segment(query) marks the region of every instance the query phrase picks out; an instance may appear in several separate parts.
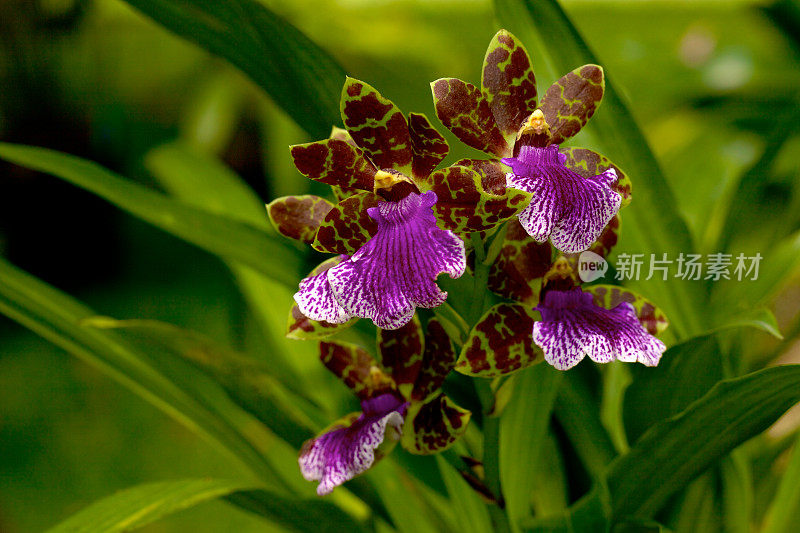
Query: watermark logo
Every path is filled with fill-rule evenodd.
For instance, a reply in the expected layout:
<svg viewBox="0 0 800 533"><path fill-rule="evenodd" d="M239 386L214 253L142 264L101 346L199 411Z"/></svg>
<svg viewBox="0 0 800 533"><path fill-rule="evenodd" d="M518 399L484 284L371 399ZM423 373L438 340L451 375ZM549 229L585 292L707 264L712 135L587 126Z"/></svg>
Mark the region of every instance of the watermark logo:
<svg viewBox="0 0 800 533"><path fill-rule="evenodd" d="M593 252L589 251L585 251L580 254L578 262L578 275L582 281L588 283L603 277L608 269L608 264L604 258Z"/></svg>

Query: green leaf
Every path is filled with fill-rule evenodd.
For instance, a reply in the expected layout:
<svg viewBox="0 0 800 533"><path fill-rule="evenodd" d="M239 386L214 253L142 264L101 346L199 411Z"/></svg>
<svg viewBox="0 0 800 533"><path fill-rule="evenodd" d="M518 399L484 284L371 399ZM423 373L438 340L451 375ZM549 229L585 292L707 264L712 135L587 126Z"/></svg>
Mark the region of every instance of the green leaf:
<svg viewBox="0 0 800 533"><path fill-rule="evenodd" d="M460 532L469 533L484 533L492 530L492 526L486 505L475 490L463 479L456 469L447 462L440 454L436 458L439 469L449 494L450 504L454 507L455 517Z"/></svg>
<svg viewBox="0 0 800 533"><path fill-rule="evenodd" d="M437 529L432 519L432 512L421 484L413 483L407 472L397 464L393 458L389 457L371 469L366 475L374 480L374 484L380 498L386 505L389 514L393 520L395 529L401 533L436 533Z"/></svg>
<svg viewBox="0 0 800 533"><path fill-rule="evenodd" d="M769 309L763 308L758 308L744 313L733 318L727 319L722 324L712 328L712 332L723 331L729 329L748 327L757 329L765 332L773 336L778 339L783 339L783 336L780 332L776 317Z"/></svg>
<svg viewBox="0 0 800 533"><path fill-rule="evenodd" d="M555 516L531 519L523 522L524 533L598 533L603 532L608 533L610 529L610 507L608 489L601 485L596 485L591 491L572 506L567 512ZM632 530L641 533L642 529L637 528Z"/></svg>
<svg viewBox="0 0 800 533"><path fill-rule="evenodd" d="M245 264L275 280L290 286L295 286L300 264L299 258L294 250L256 227L225 216L217 215L172 199L162 194L122 178L94 163L69 155L41 148L0 143L0 158L31 169L51 174L97 195L126 211L162 229L217 255ZM281 257L281 262L274 261L274 257Z"/></svg>
<svg viewBox="0 0 800 533"><path fill-rule="evenodd" d="M199 0L125 0L131 5L175 33L226 59L239 68L266 91L291 117L313 137L326 137L332 126L339 123L338 96L345 73L333 58L288 22L267 9L264 4L255 0L230 0L223 2Z"/></svg>
<svg viewBox="0 0 800 533"><path fill-rule="evenodd" d="M179 141L162 145L148 152L145 158L145 164L161 186L180 200L213 213L230 217L270 232L270 224L266 217L263 202L239 176L217 159L185 142ZM299 383L296 361L307 359L312 347L286 341L280 338L284 335L284 316L276 304L283 298L292 303L290 291L296 290L297 285L283 286L267 278L257 271L234 261L229 261L228 265L262 333L260 341L263 352L268 354L272 373L283 381L289 383Z"/></svg>
<svg viewBox="0 0 800 533"><path fill-rule="evenodd" d="M344 531L359 533L363 533L367 531L363 524L337 506L319 498L304 500L291 500L262 489L239 491L226 496L226 500L241 508L263 517L291 531L299 533L337 533Z"/></svg>
<svg viewBox="0 0 800 533"><path fill-rule="evenodd" d="M381 95L373 86L348 76L341 91L340 109L343 123L354 141L364 152L378 169L392 169L411 176L413 152L407 119L394 103Z"/></svg>
<svg viewBox="0 0 800 533"><path fill-rule="evenodd" d="M220 413L217 406L210 405L211 399L196 395L192 385L193 375L182 376L183 382L175 382L158 370L145 354L135 349L114 333L81 326L80 321L97 314L76 301L0 260L0 312L23 325L54 344L97 368L208 440L220 450L237 459L266 481L273 481L288 487L275 468L256 448L239 422Z"/></svg>
<svg viewBox="0 0 800 533"><path fill-rule="evenodd" d="M155 147L145 155L144 161L147 168L168 193L197 207L215 214L226 216L254 226L265 231L270 231L270 226L264 215L264 204L246 182L220 160L185 141L175 141Z"/></svg>
<svg viewBox="0 0 800 533"><path fill-rule="evenodd" d="M493 38L489 45L485 56L481 77L481 85L483 98L488 102L496 122L509 144L513 142L521 125L536 107L537 101L536 80L529 56L523 44L510 33L501 29Z"/></svg>
<svg viewBox="0 0 800 533"><path fill-rule="evenodd" d="M267 211L269 218L277 232L287 237L308 244L312 244L319 226L325 217L333 207L331 203L323 198L313 195L303 195L299 196L287 196L275 199L267 205Z"/></svg>
<svg viewBox="0 0 800 533"><path fill-rule="evenodd" d="M637 441L629 453L621 457L608 469L608 484L616 517L632 516L649 517L658 511L668 498L742 443L766 429L788 409L800 400L800 365L787 365L758 371L739 378L723 381L677 416L656 425Z"/></svg>
<svg viewBox="0 0 800 533"><path fill-rule="evenodd" d="M587 369L592 371L592 367L580 365L566 374L561 385L554 410L559 423L566 433L585 469L596 482L602 481L608 464L614 459L616 452L612 441L601 421L599 402L592 393L587 377L583 375Z"/></svg>
<svg viewBox="0 0 800 533"><path fill-rule="evenodd" d="M499 455L500 467L500 478L506 503L506 512L512 524L517 525L531 514L530 502L533 489L536 485L537 467L542 459L540 455L563 374L549 365L538 365L520 373L516 378L514 389L515 394L503 412L500 423Z"/></svg>
<svg viewBox="0 0 800 533"><path fill-rule="evenodd" d="M118 330L162 348L175 357L187 361L204 372L221 385L233 401L263 423L293 447L298 448L324 423L319 408L306 397L304 392L295 387L289 388L272 374L268 365L233 351L196 332L182 329L167 323L150 320L116 320L105 317L93 317L82 321L83 325L97 328Z"/></svg>
<svg viewBox="0 0 800 533"><path fill-rule="evenodd" d="M734 450L729 456L722 459L718 467L722 488L722 506L725 531L733 533L750 533L753 521L754 496L753 483L751 472L750 456L743 450Z"/></svg>
<svg viewBox="0 0 800 533"><path fill-rule="evenodd" d="M613 74L605 71L605 90L601 112L596 114L586 129L595 134L596 143L609 158L626 169L627 173L636 184L636 199L625 211L625 231L621 236L618 248L625 251L639 253L651 252L666 253L672 257L692 251L693 247L687 225L678 212L674 196L642 132L616 87ZM556 0L495 0L496 13L501 22L541 55L540 65L549 65L552 78L581 64L600 63ZM700 312L700 301L704 292L699 283L680 280L664 283L656 277L648 281L644 279L630 283L631 287L655 300L672 320L675 331L679 337L698 333L707 329L706 318Z"/></svg>
<svg viewBox="0 0 800 533"><path fill-rule="evenodd" d="M145 484L123 490L90 505L49 530L48 533L121 533L135 530L182 510L207 501L223 497L252 487L239 482L210 479L186 479L178 481L171 481Z"/></svg>
<svg viewBox="0 0 800 533"><path fill-rule="evenodd" d="M796 517L800 511L800 435L795 442L788 465L782 475L776 493L767 510L761 533L792 533L796 528Z"/></svg>
<svg viewBox="0 0 800 533"><path fill-rule="evenodd" d="M535 320L531 309L524 305L515 303L500 303L489 309L480 319L469 334L456 364L455 370L466 375L477 377L495 377L511 373L543 361L541 349L533 343L531 337Z"/></svg>
<svg viewBox="0 0 800 533"><path fill-rule="evenodd" d="M719 381L723 378L723 358L716 336L712 334L693 338L669 348L662 357L659 365L651 369L640 365L628 367L634 379L625 394L623 414L624 424L629 442L633 442L640 438L650 427L679 413L704 395Z"/></svg>
<svg viewBox="0 0 800 533"><path fill-rule="evenodd" d="M715 285L712 300L715 309L723 316L732 317L750 310L754 306L760 306L767 305L775 295L800 269L800 230L782 241L763 254L759 267L757 279L752 280L749 276L739 281L734 275L730 280L722 280ZM737 260L733 257L734 266Z"/></svg>

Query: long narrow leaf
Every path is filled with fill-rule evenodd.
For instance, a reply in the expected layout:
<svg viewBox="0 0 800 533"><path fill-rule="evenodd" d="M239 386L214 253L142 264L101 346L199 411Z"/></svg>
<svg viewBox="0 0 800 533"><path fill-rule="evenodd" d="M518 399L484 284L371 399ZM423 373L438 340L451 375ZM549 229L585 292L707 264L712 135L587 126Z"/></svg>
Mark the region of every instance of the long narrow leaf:
<svg viewBox="0 0 800 533"><path fill-rule="evenodd" d="M293 287L296 283L300 269L299 260L295 252L281 241L250 225L193 207L120 177L96 164L73 156L42 148L0 143L0 157L17 164L56 176L97 195L126 211L162 229L217 255L243 263L265 274L275 280ZM274 257L281 257L281 262L274 261Z"/></svg>
<svg viewBox="0 0 800 533"><path fill-rule="evenodd" d="M173 356L186 361L202 370L222 386L232 400L267 426L277 435L297 449L319 429L324 426L324 419L320 418L318 408L309 402L300 390L292 390L286 387L270 373L268 365L237 353L196 332L182 329L167 323L150 320L115 320L105 317L96 317L82 322L86 325L108 330L115 330L143 338L148 344L152 343L168 352Z"/></svg>
<svg viewBox="0 0 800 533"><path fill-rule="evenodd" d="M264 489L258 489L233 493L225 498L230 502L241 508L267 518L271 521L284 527L289 531L301 533L337 533L342 531L361 533L367 530L351 516L338 507L329 502L318 499L302 500L289 500Z"/></svg>
<svg viewBox="0 0 800 533"><path fill-rule="evenodd" d="M444 460L441 455L437 455L436 459L450 498L451 504L454 508L457 522L462 533L482 533L491 530L491 524L490 517L485 504L478 495L478 493L468 485L455 468Z"/></svg>
<svg viewBox="0 0 800 533"><path fill-rule="evenodd" d="M160 519L203 502L226 496L234 492L253 488L240 482L206 479L184 479L186 480L152 483L129 488L92 504L49 530L47 533L120 533L136 530Z"/></svg>
<svg viewBox="0 0 800 533"><path fill-rule="evenodd" d="M537 474L536 469L556 398L563 374L549 365L539 364L524 371L517 376L514 385L513 397L503 412L501 420L499 446L500 474L506 505L506 510L513 529L518 530L518 523L530 515L531 493L534 488Z"/></svg>
<svg viewBox="0 0 800 533"><path fill-rule="evenodd" d="M160 184L173 196L192 205L217 214L237 219L261 229L271 231L264 204L242 179L218 160L182 142L175 142L158 147L147 154L145 164ZM299 384L297 368L302 361L316 362L315 347L310 343L298 343L284 338L288 310L292 301L290 296L286 295L284 307L275 303L280 301L278 291L287 289L239 262L227 261L228 265L262 332L261 339L263 343L260 352L267 356L274 374L288 384ZM276 256L273 261L280 262Z"/></svg>
<svg viewBox="0 0 800 533"><path fill-rule="evenodd" d="M677 416L656 425L637 441L629 453L615 461L609 469L608 482L616 518L629 515L648 517L658 511L668 498L740 444L763 431L800 399L800 365L787 365L758 371L739 378L723 381Z"/></svg>
<svg viewBox="0 0 800 533"><path fill-rule="evenodd" d="M789 463L782 477L774 498L767 511L762 532L767 533L789 533L795 530L797 525L794 521L800 511L800 437L798 437L794 445Z"/></svg>
<svg viewBox="0 0 800 533"><path fill-rule="evenodd" d="M290 23L269 10L261 3L254 0L125 0L131 5L175 33L226 59L239 68L266 91L298 124L314 137L327 137L332 126L340 122L338 99L346 75L334 59Z"/></svg>
<svg viewBox="0 0 800 533"><path fill-rule="evenodd" d="M218 448L248 466L250 470L267 482L274 481L285 487L287 486L272 465L249 442L242 428L236 428L236 423L222 418L204 405L202 399L196 398L163 375L141 354L113 333L79 325L80 321L97 314L67 296L0 259L0 312L65 350L99 369L191 429L203 436Z"/></svg>

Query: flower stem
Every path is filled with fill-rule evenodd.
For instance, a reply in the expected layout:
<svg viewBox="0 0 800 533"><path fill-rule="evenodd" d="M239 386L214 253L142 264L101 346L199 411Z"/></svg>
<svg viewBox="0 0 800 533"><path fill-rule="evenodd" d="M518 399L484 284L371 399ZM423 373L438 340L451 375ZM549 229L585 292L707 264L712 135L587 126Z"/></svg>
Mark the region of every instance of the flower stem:
<svg viewBox="0 0 800 533"><path fill-rule="evenodd" d="M504 223L493 237L489 245L486 256L482 262L489 267L495 261L501 252L502 248L508 228L508 223Z"/></svg>
<svg viewBox="0 0 800 533"><path fill-rule="evenodd" d="M434 310L434 314L441 322L449 336L457 345L462 346L465 341L470 330L470 327L464 319L452 306L446 302Z"/></svg>
<svg viewBox="0 0 800 533"><path fill-rule="evenodd" d="M483 414L483 463L486 486L493 495L498 503L489 507L491 517L497 532L510 532L510 526L504 510L504 501L500 479L499 456L499 444L500 418L489 416L493 409L495 398L490 381L478 378L475 384L481 402Z"/></svg>
<svg viewBox="0 0 800 533"><path fill-rule="evenodd" d="M475 254L475 260L473 276L474 283L469 318L470 323L474 326L478 322L484 311L483 307L484 305L489 272L489 266L485 264L486 255L483 241L478 232L474 232L470 236Z"/></svg>

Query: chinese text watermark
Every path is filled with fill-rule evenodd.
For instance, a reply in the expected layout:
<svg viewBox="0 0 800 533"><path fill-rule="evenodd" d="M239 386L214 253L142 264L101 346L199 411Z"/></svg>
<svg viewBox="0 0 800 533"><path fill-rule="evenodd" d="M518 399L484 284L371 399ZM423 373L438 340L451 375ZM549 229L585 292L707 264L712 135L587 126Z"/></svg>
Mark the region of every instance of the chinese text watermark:
<svg viewBox="0 0 800 533"><path fill-rule="evenodd" d="M750 256L740 253L736 255L728 253L688 254L681 253L676 257L669 257L667 253L659 254L637 254L619 253L615 263L615 279L619 281L660 279L664 281L670 278L689 280L704 280L717 281L721 280L754 281L758 279L760 263L762 258L760 253ZM590 251L586 251L580 254L578 262L578 273L582 281L589 282L604 277L610 267L604 258Z"/></svg>

